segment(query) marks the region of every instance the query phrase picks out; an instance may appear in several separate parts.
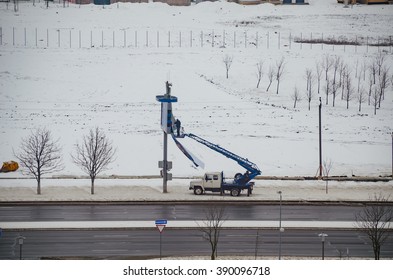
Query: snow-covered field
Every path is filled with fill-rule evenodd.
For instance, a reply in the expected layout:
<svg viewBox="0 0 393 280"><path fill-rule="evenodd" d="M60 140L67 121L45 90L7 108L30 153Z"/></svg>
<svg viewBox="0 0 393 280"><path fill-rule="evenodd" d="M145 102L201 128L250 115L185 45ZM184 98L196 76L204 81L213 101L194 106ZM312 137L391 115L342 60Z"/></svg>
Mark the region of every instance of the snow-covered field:
<svg viewBox="0 0 393 280"><path fill-rule="evenodd" d="M165 93L165 80L173 83L172 94L178 97L178 103L174 104L174 116L180 118L186 132L191 132L255 162L262 171L262 175L295 176L315 176L318 169L318 93L312 99L310 112L305 96L305 68L311 68L327 54L341 57L350 67L356 92L357 86L356 74L364 61L368 65L379 51L386 54L386 66L390 67L389 78L393 73L392 47L366 46L366 41L375 42L392 36L393 5L357 5L346 10L334 0L310 0L310 6L274 6L270 4L246 6L223 2L207 2L187 7L171 7L161 3L112 5L105 7L90 5L85 6L53 4L47 10L42 2L37 4L21 3L18 12L0 2L0 25L2 33L0 51L0 161L14 160L13 151L17 151L22 138L38 127L47 127L62 146L65 168L60 174L83 175L82 171L72 163L70 155L75 145L89 129L99 126L112 139L117 149L116 160L105 173L121 175L159 175L158 161L162 159L162 132L160 128L160 107L154 96ZM366 100L359 114L355 94L348 109L339 95L336 100L336 106L325 105L323 78L321 86L323 134L323 159L331 159L333 165L330 175L355 175L370 176L389 175L391 171L391 133L393 129L393 89L390 83L376 116ZM190 176L201 175L206 171L223 171L229 176L242 170L237 164L191 140L184 141L185 146L205 162L205 170L195 168L169 139L169 158L173 163L173 176ZM364 42L362 46L340 46L294 43L293 38L345 37ZM277 95L275 80L267 92L269 66L274 66L281 57L285 58L285 72ZM256 63L264 61L264 76L257 90ZM296 85L303 98L294 110L291 96ZM233 62L226 80L223 59L227 55L233 56ZM365 80L360 79L361 85L368 89L368 70ZM16 175L1 173L2 178ZM15 184L8 180L0 185Z"/></svg>

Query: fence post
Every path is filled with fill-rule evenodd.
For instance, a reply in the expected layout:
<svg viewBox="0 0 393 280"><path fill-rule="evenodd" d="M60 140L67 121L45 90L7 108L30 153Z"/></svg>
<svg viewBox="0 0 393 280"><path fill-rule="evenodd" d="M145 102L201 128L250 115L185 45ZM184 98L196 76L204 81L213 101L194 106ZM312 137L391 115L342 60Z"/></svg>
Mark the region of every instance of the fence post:
<svg viewBox="0 0 393 280"><path fill-rule="evenodd" d="M212 32L212 47L214 47L214 29Z"/></svg>

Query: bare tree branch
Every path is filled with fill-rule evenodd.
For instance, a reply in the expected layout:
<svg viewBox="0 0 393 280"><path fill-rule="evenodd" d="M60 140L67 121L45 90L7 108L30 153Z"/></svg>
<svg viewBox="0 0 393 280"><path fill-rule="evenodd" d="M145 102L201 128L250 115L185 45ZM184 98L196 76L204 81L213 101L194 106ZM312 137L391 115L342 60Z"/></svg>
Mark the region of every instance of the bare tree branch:
<svg viewBox="0 0 393 280"><path fill-rule="evenodd" d="M14 153L18 159L22 167L26 169L25 173L33 175L37 182L37 194L41 194L41 181L42 175L62 170L64 168L62 162L61 149L58 144L58 140L52 140L50 131L43 129L38 129L32 133L27 138L23 138L20 145L20 150L18 153Z"/></svg>
<svg viewBox="0 0 393 280"><path fill-rule="evenodd" d="M222 226L226 219L225 207L221 206L213 205L207 208L205 212L205 216L206 220L204 221L202 225L198 225L199 229L202 233L205 240L209 242L212 251L211 254L211 260L215 260L217 257L217 248L221 230Z"/></svg>
<svg viewBox="0 0 393 280"><path fill-rule="evenodd" d="M82 144L76 144L76 150L75 154L71 156L75 164L79 166L84 172L88 174L91 180L91 194L94 194L94 182L98 174L103 171L107 168L109 164L113 162L116 150L113 148L112 144L106 136L104 132L97 127L95 130L91 129L88 135L84 136Z"/></svg>
<svg viewBox="0 0 393 280"><path fill-rule="evenodd" d="M356 219L356 224L359 230L363 232L367 235L371 242L373 249L375 260L379 260L380 258L381 248L391 232L390 227L390 223L393 219L393 207L389 203L390 196L385 197L380 193L378 194L374 194L373 201L365 205L364 209L359 212L355 215Z"/></svg>

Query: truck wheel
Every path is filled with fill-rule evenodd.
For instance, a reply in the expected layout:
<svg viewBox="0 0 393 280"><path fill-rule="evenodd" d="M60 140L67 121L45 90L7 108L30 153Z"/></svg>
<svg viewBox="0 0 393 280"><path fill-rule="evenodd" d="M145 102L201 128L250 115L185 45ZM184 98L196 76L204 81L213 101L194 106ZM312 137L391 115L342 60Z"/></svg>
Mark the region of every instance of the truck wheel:
<svg viewBox="0 0 393 280"><path fill-rule="evenodd" d="M237 189L232 189L230 193L231 193L231 196L239 196L240 195L240 191Z"/></svg>
<svg viewBox="0 0 393 280"><path fill-rule="evenodd" d="M201 187L198 186L194 188L194 193L195 195L199 195L203 194L203 191Z"/></svg>

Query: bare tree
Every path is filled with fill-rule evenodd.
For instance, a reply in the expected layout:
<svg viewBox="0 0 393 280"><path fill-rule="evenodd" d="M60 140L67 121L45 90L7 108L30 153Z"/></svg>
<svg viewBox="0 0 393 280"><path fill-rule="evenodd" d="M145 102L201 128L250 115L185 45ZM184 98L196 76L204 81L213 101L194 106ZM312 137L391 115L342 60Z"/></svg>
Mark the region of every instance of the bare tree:
<svg viewBox="0 0 393 280"><path fill-rule="evenodd" d="M320 85L322 74L322 68L321 63L317 61L316 64L316 76L318 84L318 95L320 92ZM326 104L328 104L327 102Z"/></svg>
<svg viewBox="0 0 393 280"><path fill-rule="evenodd" d="M379 97L378 107L380 108L381 104L381 100L384 99L385 91L387 87L388 89L389 80L388 73L389 71L387 67L383 67L381 70L381 74L379 75L378 82L380 94Z"/></svg>
<svg viewBox="0 0 393 280"><path fill-rule="evenodd" d="M371 99L373 87L373 76L370 72L369 74L369 85L368 100L368 105L372 104L371 103Z"/></svg>
<svg viewBox="0 0 393 280"><path fill-rule="evenodd" d="M366 204L363 209L355 215L356 220L356 224L359 230L365 233L370 240L373 248L374 256L375 260L380 260L381 248L391 232L390 224L393 220L393 207L390 205L391 201L389 202L390 196L385 196L381 193L377 194L379 195L375 194L371 202Z"/></svg>
<svg viewBox="0 0 393 280"><path fill-rule="evenodd" d="M313 90L314 84L314 80L312 77L308 83L308 89L306 91L306 96L308 103L308 109L310 112L310 105L312 100L314 96L314 88Z"/></svg>
<svg viewBox="0 0 393 280"><path fill-rule="evenodd" d="M223 59L224 65L225 63L226 73L226 77L228 80L229 76L229 71L231 67L233 60L233 56L227 55L225 55Z"/></svg>
<svg viewBox="0 0 393 280"><path fill-rule="evenodd" d="M378 69L378 67L375 60L372 60L369 66L369 69L371 74L373 78L373 84L377 83L376 82L376 76Z"/></svg>
<svg viewBox="0 0 393 280"><path fill-rule="evenodd" d="M374 115L376 115L376 111L378 106L379 98L379 91L376 85L373 85L371 91L371 104L373 105L374 111Z"/></svg>
<svg viewBox="0 0 393 280"><path fill-rule="evenodd" d="M259 88L260 82L262 78L263 74L263 66L264 62L262 60L260 61L256 64L257 68L257 73L256 71L257 77L257 86L255 87Z"/></svg>
<svg viewBox="0 0 393 280"><path fill-rule="evenodd" d="M280 93L279 92L279 89L280 81L284 73L285 63L285 59L283 56L280 61L276 61L276 77L277 83L276 94Z"/></svg>
<svg viewBox="0 0 393 280"><path fill-rule="evenodd" d="M71 156L75 164L79 166L84 172L88 174L91 180L91 194L94 194L94 184L96 177L100 172L104 171L111 162L113 162L115 153L116 151L113 147L112 143L106 136L104 132L97 127L95 130L91 129L88 135L84 136L82 144L76 144L76 149L75 154Z"/></svg>
<svg viewBox="0 0 393 280"><path fill-rule="evenodd" d="M333 61L329 55L330 54L325 54L322 60L322 68L324 69L325 73L325 80L329 79L328 78L328 73L331 68L333 65Z"/></svg>
<svg viewBox="0 0 393 280"><path fill-rule="evenodd" d="M198 226L203 235L203 238L208 241L211 247L211 260L215 260L217 257L217 249L221 230L222 226L226 219L225 207L212 204L212 205L208 207L205 211L205 218L206 220L202 222L204 224Z"/></svg>
<svg viewBox="0 0 393 280"><path fill-rule="evenodd" d="M274 75L274 71L275 72L273 67L270 64L268 74L269 84L266 90L267 91L269 91L271 85L273 80Z"/></svg>
<svg viewBox="0 0 393 280"><path fill-rule="evenodd" d="M291 97L294 102L294 108L296 108L297 102L301 101L301 98L300 93L297 87L295 87L293 94L292 93Z"/></svg>
<svg viewBox="0 0 393 280"><path fill-rule="evenodd" d="M362 86L357 95L358 105L359 103L359 112L361 112L361 108L362 102L363 104L366 100L367 99L366 95L366 91Z"/></svg>
<svg viewBox="0 0 393 280"><path fill-rule="evenodd" d="M326 185L325 184L326 195L328 192L328 188L329 174L331 170L333 164L331 160L329 159L327 159L323 161L323 173L325 177Z"/></svg>
<svg viewBox="0 0 393 280"><path fill-rule="evenodd" d="M19 161L22 167L26 169L26 173L34 176L37 182L37 194L41 195L41 180L43 175L46 174L59 171L64 168L62 162L61 149L58 144L58 140L53 140L50 131L43 129L38 129L33 132L27 137L22 139L20 146L20 153L14 153L16 157Z"/></svg>
<svg viewBox="0 0 393 280"><path fill-rule="evenodd" d="M343 62L340 66L339 73L340 77L339 84L341 88L341 98L343 101L344 97L345 85L345 80L346 74L348 71L348 65L344 63Z"/></svg>
<svg viewBox="0 0 393 280"><path fill-rule="evenodd" d="M352 100L353 96L354 89L353 88L352 83L351 74L349 70L347 70L345 74L345 83L344 98L346 102L346 107L348 110L349 106L349 101Z"/></svg>
<svg viewBox="0 0 393 280"><path fill-rule="evenodd" d="M386 54L382 52L378 52L377 56L375 58L375 63L377 67L378 71L378 75L381 75L382 70L385 62L386 60Z"/></svg>
<svg viewBox="0 0 393 280"><path fill-rule="evenodd" d="M306 90L310 89L309 88L310 81L311 81L313 77L312 70L310 68L306 68L305 72L306 84Z"/></svg>
<svg viewBox="0 0 393 280"><path fill-rule="evenodd" d="M324 92L326 96L326 105L328 105L328 97L330 93L331 95L332 91L332 82L328 77L328 81L327 79L325 84L324 91ZM333 101L333 107L334 105L334 99Z"/></svg>

